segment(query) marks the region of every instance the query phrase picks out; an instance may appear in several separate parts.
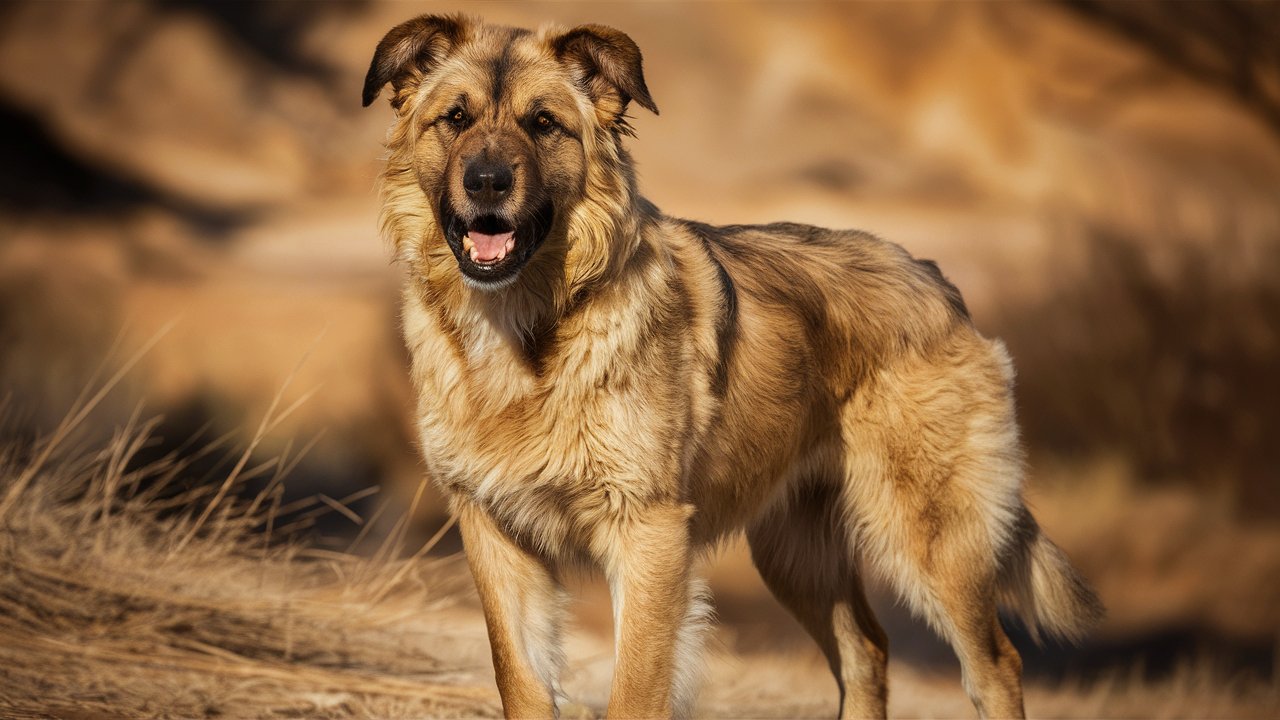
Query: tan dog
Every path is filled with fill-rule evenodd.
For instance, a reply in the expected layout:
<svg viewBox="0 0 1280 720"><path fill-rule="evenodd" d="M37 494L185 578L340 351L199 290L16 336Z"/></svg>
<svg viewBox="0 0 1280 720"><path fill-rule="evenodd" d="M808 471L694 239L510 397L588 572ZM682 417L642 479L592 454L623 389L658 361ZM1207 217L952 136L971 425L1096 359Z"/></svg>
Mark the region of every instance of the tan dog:
<svg viewBox="0 0 1280 720"><path fill-rule="evenodd" d="M422 16L396 27L379 43L363 90L366 107L389 82L395 115L383 185L382 227L407 271L402 320L417 393L418 434L429 473L450 496L486 616L498 686L508 716L552 716L556 709L565 595L558 578L571 565L602 568L613 594L617 650L609 715L645 718L689 713L696 693L698 639L708 616L705 594L690 567L707 548L743 529L765 583L821 645L839 685L843 716L884 716L887 641L863 594L863 574L879 573L952 644L962 663L965 687L984 716L1021 716L1020 659L997 620L997 599L1017 610L1030 627L1076 639L1100 616L1100 604L1024 507L1020 493L1023 460L1013 413L1011 364L1003 346L976 333L960 295L933 264L867 234L795 225L714 227L664 216L638 194L623 137L632 134L624 114L630 101L655 112L634 41L601 25L530 32L454 17Z"/></svg>

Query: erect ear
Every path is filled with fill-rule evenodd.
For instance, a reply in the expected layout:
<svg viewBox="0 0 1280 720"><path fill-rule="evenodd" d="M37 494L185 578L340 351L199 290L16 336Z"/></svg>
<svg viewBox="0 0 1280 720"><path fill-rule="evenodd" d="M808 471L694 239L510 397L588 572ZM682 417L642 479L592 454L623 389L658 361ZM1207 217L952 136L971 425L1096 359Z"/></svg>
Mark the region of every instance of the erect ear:
<svg viewBox="0 0 1280 720"><path fill-rule="evenodd" d="M578 81L596 105L598 112L610 122L620 121L629 101L633 100L657 115L658 109L650 95L643 76L641 52L633 40L623 32L602 25L584 25L572 29L552 39L552 46L557 58L568 65Z"/></svg>
<svg viewBox="0 0 1280 720"><path fill-rule="evenodd" d="M397 94L408 81L430 72L464 39L469 20L461 16L422 15L401 24L389 31L378 44L365 79L362 98L364 108L368 107L377 97L383 86L390 82ZM398 109L402 100L393 97L392 104Z"/></svg>

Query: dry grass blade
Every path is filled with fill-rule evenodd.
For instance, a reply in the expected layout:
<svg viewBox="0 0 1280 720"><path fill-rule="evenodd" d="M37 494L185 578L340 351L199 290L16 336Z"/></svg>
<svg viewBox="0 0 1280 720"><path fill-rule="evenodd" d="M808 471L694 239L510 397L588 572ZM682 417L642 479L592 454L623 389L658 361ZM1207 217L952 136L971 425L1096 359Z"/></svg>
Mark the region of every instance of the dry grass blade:
<svg viewBox="0 0 1280 720"><path fill-rule="evenodd" d="M263 418L248 445L241 455L233 469L219 487L217 492L185 534L173 548L174 552L180 552L197 534L212 514L223 502L232 488L241 479L245 467L261 443L273 428L313 394L314 389L292 403L283 411L277 414L276 410L282 401L285 393L305 362L311 350L307 351L284 381L272 400Z"/></svg>
<svg viewBox="0 0 1280 720"><path fill-rule="evenodd" d="M373 487L356 493L342 501L336 500L324 494L317 495L318 500L330 508L347 518L354 524L358 526L363 525L363 519L356 513L347 506L347 504L376 493L378 489Z"/></svg>
<svg viewBox="0 0 1280 720"><path fill-rule="evenodd" d="M369 559L267 541L263 534L279 520L281 484L250 503L240 500L225 481L222 494L192 491L161 501L151 488L174 478L176 459L140 465L135 459L155 425L136 413L105 449L88 455L68 454L49 442L33 453L0 446L0 482L6 509L0 529L0 668L0 716L263 717L471 717L496 715L499 706L487 672L485 636L473 610L450 609L465 578L458 562L419 562L431 544L409 560ZM299 510L338 512L360 524L349 504L376 491L372 488L338 499L322 497ZM232 469L239 477L252 470L245 460ZM278 474L291 468L284 459L274 466ZM199 532L218 509L217 523ZM451 613L461 613L468 619L461 626ZM81 409L64 425L74 428ZM196 506L206 510L192 521Z"/></svg>
<svg viewBox="0 0 1280 720"><path fill-rule="evenodd" d="M54 431L52 435L43 442L33 461L24 467L9 486L0 505L0 521L5 518L22 493L53 455L101 402L137 364L177 324L175 319L165 325L136 352L126 360L96 392L85 401L93 384L92 380L87 384L69 413Z"/></svg>
<svg viewBox="0 0 1280 720"><path fill-rule="evenodd" d="M433 549L456 522L456 516L450 516L448 520L423 544L415 554L406 561L402 562L401 567L396 570L375 593L373 597L375 602L379 601L395 588L423 557Z"/></svg>

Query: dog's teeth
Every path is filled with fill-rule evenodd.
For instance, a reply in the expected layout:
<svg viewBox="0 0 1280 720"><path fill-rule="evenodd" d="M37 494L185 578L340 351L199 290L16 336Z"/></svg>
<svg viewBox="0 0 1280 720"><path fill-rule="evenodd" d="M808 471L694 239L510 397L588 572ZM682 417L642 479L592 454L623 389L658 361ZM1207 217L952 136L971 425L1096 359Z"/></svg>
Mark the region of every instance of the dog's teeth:
<svg viewBox="0 0 1280 720"><path fill-rule="evenodd" d="M474 243L469 234L463 237L462 244L464 252L471 252L474 247Z"/></svg>
<svg viewBox="0 0 1280 720"><path fill-rule="evenodd" d="M470 258L474 262L479 262L479 251L474 246L469 249Z"/></svg>
<svg viewBox="0 0 1280 720"><path fill-rule="evenodd" d="M504 248L504 254L512 252L514 248L515 244L514 237L506 241Z"/></svg>

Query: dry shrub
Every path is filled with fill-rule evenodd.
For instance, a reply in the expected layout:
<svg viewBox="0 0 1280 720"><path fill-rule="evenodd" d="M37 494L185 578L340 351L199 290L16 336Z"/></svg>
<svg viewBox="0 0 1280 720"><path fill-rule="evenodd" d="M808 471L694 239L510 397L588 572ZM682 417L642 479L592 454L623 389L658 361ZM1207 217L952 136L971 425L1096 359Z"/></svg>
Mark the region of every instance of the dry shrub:
<svg viewBox="0 0 1280 720"><path fill-rule="evenodd" d="M1280 428L1280 375L1275 372L1280 356L1280 241L1252 249L1253 259L1246 268L1245 249L1227 239L1210 245L1178 242L1146 243L1113 232L1097 231L1086 239L1086 263L1079 277L1057 279L1064 287L1046 303L1006 316L997 331L1007 340L1019 367L1019 411L1032 449L1063 458L1125 457L1138 481L1161 483L1176 481L1229 495L1238 508L1264 518L1280 507L1280 446L1273 441Z"/></svg>
<svg viewBox="0 0 1280 720"><path fill-rule="evenodd" d="M139 466L134 460L155 425L133 421L100 451L74 451L71 431L84 416L75 410L54 436L32 446L9 442L0 447L0 668L0 714L6 717L201 716L262 717L436 717L493 715L497 696L489 687L482 624L454 621L455 614L475 611L450 607L466 585L456 559L424 560L425 549L408 558L399 557L405 527L402 523L370 558L309 548L289 536L314 519L320 507L346 511L340 502L326 498L281 507L280 480L296 457L248 468L246 452L223 485L175 493L167 492L191 460L174 456ZM245 479L265 473L276 475L261 494L245 499L238 490Z"/></svg>

